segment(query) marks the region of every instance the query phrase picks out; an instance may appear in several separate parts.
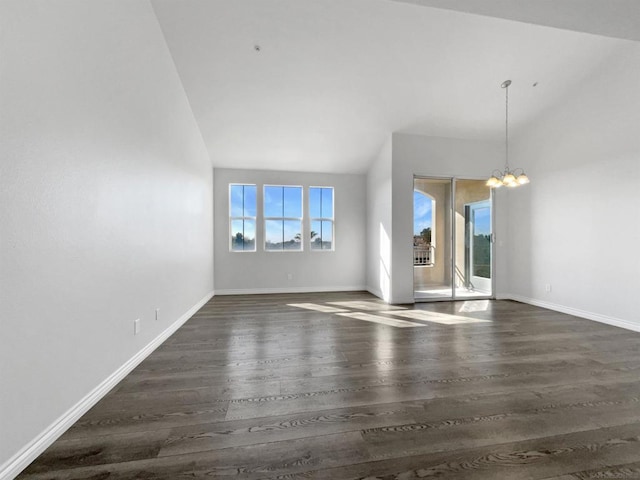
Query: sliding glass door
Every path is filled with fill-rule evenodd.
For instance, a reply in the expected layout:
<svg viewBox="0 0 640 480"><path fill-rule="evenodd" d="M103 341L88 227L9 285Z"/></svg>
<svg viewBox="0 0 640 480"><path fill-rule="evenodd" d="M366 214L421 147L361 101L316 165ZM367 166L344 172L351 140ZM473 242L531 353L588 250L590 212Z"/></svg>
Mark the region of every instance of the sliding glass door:
<svg viewBox="0 0 640 480"><path fill-rule="evenodd" d="M483 180L473 180L446 178L414 177L414 230L413 234L414 280L414 296L416 301L449 300L460 298L484 298L493 296L492 193Z"/></svg>

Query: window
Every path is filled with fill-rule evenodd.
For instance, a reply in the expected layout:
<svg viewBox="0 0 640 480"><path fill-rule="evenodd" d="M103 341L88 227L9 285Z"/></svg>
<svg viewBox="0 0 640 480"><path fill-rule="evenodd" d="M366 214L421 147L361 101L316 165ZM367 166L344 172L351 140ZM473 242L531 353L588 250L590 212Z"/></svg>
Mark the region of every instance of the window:
<svg viewBox="0 0 640 480"><path fill-rule="evenodd" d="M302 251L302 187L296 186L272 186L264 185L265 251Z"/></svg>
<svg viewBox="0 0 640 480"><path fill-rule="evenodd" d="M229 206L230 226L230 251L256 251L256 193L257 189L256 185L230 184Z"/></svg>
<svg viewBox="0 0 640 480"><path fill-rule="evenodd" d="M333 187L309 187L309 197L310 237L312 250L333 250L334 244L334 191Z"/></svg>
<svg viewBox="0 0 640 480"><path fill-rule="evenodd" d="M413 234L414 266L433 266L435 263L435 225L434 221L435 213L435 200L429 195L416 189L414 189L414 232Z"/></svg>

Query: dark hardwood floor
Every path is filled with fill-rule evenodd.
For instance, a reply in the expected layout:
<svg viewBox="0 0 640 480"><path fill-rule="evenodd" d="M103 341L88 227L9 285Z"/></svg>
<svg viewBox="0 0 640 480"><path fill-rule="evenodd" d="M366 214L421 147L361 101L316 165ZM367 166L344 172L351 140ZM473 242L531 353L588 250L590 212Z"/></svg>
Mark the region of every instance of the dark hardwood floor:
<svg viewBox="0 0 640 480"><path fill-rule="evenodd" d="M391 308L367 293L346 293L215 297L44 453L18 479L162 479L231 477L253 479L398 479L436 478L457 479L543 479L640 478L640 334L511 301L466 301Z"/></svg>

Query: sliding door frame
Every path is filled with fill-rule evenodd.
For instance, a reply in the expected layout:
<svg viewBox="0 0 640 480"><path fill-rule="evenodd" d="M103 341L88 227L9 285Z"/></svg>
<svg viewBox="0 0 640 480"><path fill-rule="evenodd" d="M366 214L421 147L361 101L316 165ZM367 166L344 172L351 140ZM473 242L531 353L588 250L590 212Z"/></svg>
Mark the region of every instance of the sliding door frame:
<svg viewBox="0 0 640 480"><path fill-rule="evenodd" d="M415 275L414 278L414 299L415 303L445 301L457 301L463 299L473 300L484 299L495 299L495 294L496 281L495 274L496 269L495 240L495 200L494 189L489 189L489 201L491 216L490 222L491 226L490 242L491 248L491 293L488 295L482 295L459 298L456 295L456 265L457 261L455 244L457 232L455 217L455 204L457 184L458 181L473 180L483 181L484 179L470 177L423 175L414 174L413 179L413 188L415 192L415 179L436 180L445 180L450 181L450 188L449 236L448 240L451 254L449 259L451 272L451 279L450 283L451 293L451 297L415 298ZM412 269L415 269L414 262L412 260ZM415 212L411 212L414 219L415 217Z"/></svg>

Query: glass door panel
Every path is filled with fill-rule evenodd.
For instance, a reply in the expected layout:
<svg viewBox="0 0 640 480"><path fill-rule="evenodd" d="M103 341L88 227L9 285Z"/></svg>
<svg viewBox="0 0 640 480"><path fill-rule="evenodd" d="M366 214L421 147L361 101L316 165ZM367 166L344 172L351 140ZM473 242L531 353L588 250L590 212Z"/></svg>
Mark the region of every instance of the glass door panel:
<svg viewBox="0 0 640 480"><path fill-rule="evenodd" d="M484 180L457 180L455 190L455 215L456 219L455 250L455 298L484 297L492 296L492 214L491 189L486 186Z"/></svg>
<svg viewBox="0 0 640 480"><path fill-rule="evenodd" d="M445 300L453 298L452 252L451 246L452 230L451 217L452 179L444 179L415 177L414 182L414 192L413 252L414 296L415 300Z"/></svg>
<svg viewBox="0 0 640 480"><path fill-rule="evenodd" d="M473 289L483 292L491 292L491 212L489 200L472 204L468 206L469 212L469 221L468 225L469 231L469 272L470 284Z"/></svg>

